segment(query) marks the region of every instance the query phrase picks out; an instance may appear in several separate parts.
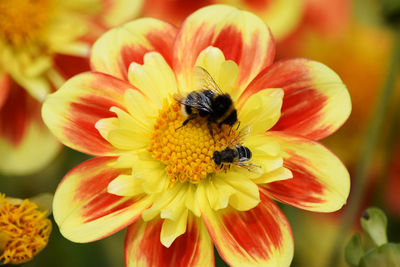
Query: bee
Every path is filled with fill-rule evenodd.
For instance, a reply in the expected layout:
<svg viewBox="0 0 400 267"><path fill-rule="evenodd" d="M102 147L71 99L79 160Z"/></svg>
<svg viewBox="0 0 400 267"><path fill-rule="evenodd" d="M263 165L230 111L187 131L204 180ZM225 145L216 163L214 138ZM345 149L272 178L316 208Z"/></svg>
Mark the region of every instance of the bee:
<svg viewBox="0 0 400 267"><path fill-rule="evenodd" d="M240 140L242 140L250 132L249 128L246 128L241 131L232 139L224 150L214 151L212 159L216 165L219 165L221 169L226 165L234 164L238 166L246 169L253 172L259 172L261 169L261 167L251 162L252 154L251 150L247 147L240 144Z"/></svg>
<svg viewBox="0 0 400 267"><path fill-rule="evenodd" d="M182 96L178 94L174 95L175 100L182 104L182 112L187 118L178 129L186 125L191 120L199 116L202 117L207 117L207 125L211 136L213 136L213 132L211 127L211 123L217 123L219 128L224 124L232 127L237 121L237 113L232 100L229 94L223 93L209 73L203 68L199 66L195 66L194 71L194 77L198 90L193 91L185 96Z"/></svg>

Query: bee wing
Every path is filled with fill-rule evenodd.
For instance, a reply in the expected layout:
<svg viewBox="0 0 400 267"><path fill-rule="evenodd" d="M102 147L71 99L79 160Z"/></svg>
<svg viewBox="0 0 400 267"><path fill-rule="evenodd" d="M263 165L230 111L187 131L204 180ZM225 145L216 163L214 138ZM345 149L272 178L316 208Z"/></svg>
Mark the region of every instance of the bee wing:
<svg viewBox="0 0 400 267"><path fill-rule="evenodd" d="M246 125L240 129L230 141L228 145L231 146L237 145L242 143L247 139L251 132L251 127L250 125Z"/></svg>
<svg viewBox="0 0 400 267"><path fill-rule="evenodd" d="M223 94L222 90L219 87L207 70L206 70L202 67L198 66L194 66L193 72L195 84L196 89L201 91L206 90L210 90L218 94Z"/></svg>
<svg viewBox="0 0 400 267"><path fill-rule="evenodd" d="M249 159L245 158L242 158L244 159L239 159L239 161L234 164L238 166L239 167L244 168L249 171L255 173L261 173L262 169L261 170L261 166L255 164L247 160ZM241 161L242 160L244 161Z"/></svg>
<svg viewBox="0 0 400 267"><path fill-rule="evenodd" d="M187 97L179 93L177 93L173 95L173 98L178 102L184 105L185 105L186 98Z"/></svg>
<svg viewBox="0 0 400 267"><path fill-rule="evenodd" d="M174 99L183 105L189 106L193 108L198 110L202 110L207 112L210 113L212 112L211 103L210 99L200 92L192 91L194 92L191 92L185 96L181 94L174 94L173 97ZM190 93L190 100L188 97Z"/></svg>

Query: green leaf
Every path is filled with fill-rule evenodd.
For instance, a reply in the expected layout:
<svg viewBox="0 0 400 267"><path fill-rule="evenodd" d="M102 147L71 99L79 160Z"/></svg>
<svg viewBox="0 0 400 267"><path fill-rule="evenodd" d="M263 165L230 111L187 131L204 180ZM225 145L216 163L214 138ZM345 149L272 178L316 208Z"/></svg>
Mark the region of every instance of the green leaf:
<svg viewBox="0 0 400 267"><path fill-rule="evenodd" d="M388 243L381 246L370 251L361 259L359 267L400 267L400 244Z"/></svg>
<svg viewBox="0 0 400 267"><path fill-rule="evenodd" d="M350 241L348 243L345 249L345 258L348 264L352 266L358 266L359 263L364 254L364 251L362 247L360 235L354 235Z"/></svg>
<svg viewBox="0 0 400 267"><path fill-rule="evenodd" d="M369 236L376 245L380 246L388 242L387 237L386 231L387 225L387 218L383 211L375 207L371 207L366 210L363 215L361 219L361 224L364 230Z"/></svg>

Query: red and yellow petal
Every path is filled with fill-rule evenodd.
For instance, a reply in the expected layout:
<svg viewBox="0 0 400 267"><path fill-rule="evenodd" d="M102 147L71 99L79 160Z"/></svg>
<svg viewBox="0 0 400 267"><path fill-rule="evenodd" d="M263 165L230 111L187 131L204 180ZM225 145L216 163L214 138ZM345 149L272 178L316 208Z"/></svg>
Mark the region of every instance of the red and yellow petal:
<svg viewBox="0 0 400 267"><path fill-rule="evenodd" d="M96 41L92 48L91 57L91 62L92 68L96 71L103 72L128 81L128 71L129 67L132 62L143 64L143 58L146 53L154 51L160 53L169 65L172 65L172 52L173 42L177 32L176 28L169 24L155 19L147 18L142 18L113 29L107 32Z"/></svg>
<svg viewBox="0 0 400 267"><path fill-rule="evenodd" d="M330 135L334 132L346 121L350 114L351 110L351 102L349 94L346 87L336 73L324 65L314 61L303 59L292 59L278 62L261 72L241 95L241 99L244 100L248 98L253 94L265 88L283 88L284 94L281 116L279 120L271 130L278 131L283 131L307 137L311 139L318 140Z"/></svg>
<svg viewBox="0 0 400 267"><path fill-rule="evenodd" d="M239 74L237 90L241 90L263 69L271 64L273 60L275 52L275 47L271 33L263 21L256 16L248 12L233 7L221 5L214 5L200 9L187 18L183 24L178 34L174 49L174 67L183 88L191 83L187 79L191 77L191 71L196 62L198 55L205 49L210 46L218 47L223 53L226 59L235 61L239 67Z"/></svg>
<svg viewBox="0 0 400 267"><path fill-rule="evenodd" d="M54 218L60 229L60 232L68 239L75 242L89 242L103 238L125 227L139 218L143 210L150 206L152 201L147 197L124 197L115 195L108 193L107 188L110 182L120 175L128 173L122 169L114 169L109 166L115 162L117 158L109 157L101 157L89 160L79 165L70 171L63 179L59 185L54 196L53 207Z"/></svg>
<svg viewBox="0 0 400 267"><path fill-rule="evenodd" d="M66 145L72 148L91 155L112 155L115 150L115 148L103 138L95 127L96 122L103 118L116 117L115 113L111 112L110 108L114 106L123 109L124 97L124 92L128 89L134 89L130 84L105 74L92 72L78 75L69 80L56 92L48 96L45 101L42 108L42 116L44 121L48 127L59 140Z"/></svg>
<svg viewBox="0 0 400 267"><path fill-rule="evenodd" d="M160 236L163 220L154 220L149 222L145 222L138 220L129 227L126 235L125 244L125 260L126 266L172 266L176 267L195 266L214 266L214 262L213 247L209 236L201 220L197 218L191 218L188 223L186 232L175 240L169 248L162 245L160 241Z"/></svg>
<svg viewBox="0 0 400 267"><path fill-rule="evenodd" d="M284 166L292 172L293 178L285 180L268 183L264 187L268 195L284 203L300 208L312 211L323 212L331 212L340 209L346 202L350 188L350 179L348 171L341 161L329 150L319 143L299 136L295 136L277 132L271 132L267 134L280 144L284 162Z"/></svg>
<svg viewBox="0 0 400 267"><path fill-rule="evenodd" d="M243 211L239 212L232 209L227 209L220 212L213 212L207 205L203 205L202 212L202 217L209 233L222 258L231 266L289 266L293 256L294 247L292 234L289 223L282 212L275 203L263 194L260 194L261 202L254 208L248 211Z"/></svg>

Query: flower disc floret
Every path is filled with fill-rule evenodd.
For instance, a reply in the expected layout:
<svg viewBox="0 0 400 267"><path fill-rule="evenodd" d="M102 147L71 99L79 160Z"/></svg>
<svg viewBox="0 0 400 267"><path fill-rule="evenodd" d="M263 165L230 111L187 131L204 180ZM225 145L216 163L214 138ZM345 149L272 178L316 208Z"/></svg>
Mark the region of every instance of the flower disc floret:
<svg viewBox="0 0 400 267"><path fill-rule="evenodd" d="M156 121L148 150L152 155L153 158L161 161L166 165L166 172L168 175L171 183L188 181L194 183L196 183L221 169L212 159L213 153L216 151L225 149L235 135L235 130L228 126L224 125L220 127L211 123L213 133L212 137L208 128L207 118L198 117L190 121L184 126L181 125L187 118L182 115L180 104L172 99L173 103L164 102L164 106L160 111Z"/></svg>
<svg viewBox="0 0 400 267"><path fill-rule="evenodd" d="M20 205L15 205L6 199L5 195L0 195L0 231L2 239L6 239L6 245L0 252L0 262L4 264L10 263L13 264L20 264L29 261L47 245L52 228L51 221L46 216L47 211L40 211L37 205L27 199L23 201Z"/></svg>

